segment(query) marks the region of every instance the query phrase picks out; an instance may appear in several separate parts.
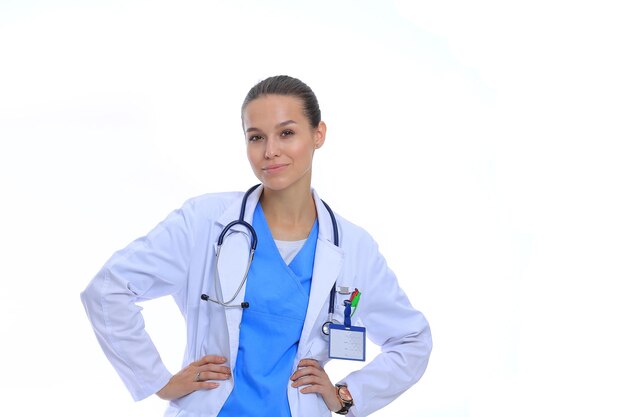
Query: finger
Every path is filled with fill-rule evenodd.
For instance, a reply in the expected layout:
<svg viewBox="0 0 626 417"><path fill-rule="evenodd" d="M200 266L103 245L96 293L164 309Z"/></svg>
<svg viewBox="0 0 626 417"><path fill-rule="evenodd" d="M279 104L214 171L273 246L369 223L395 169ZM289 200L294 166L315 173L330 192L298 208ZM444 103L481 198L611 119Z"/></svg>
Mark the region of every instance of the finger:
<svg viewBox="0 0 626 417"><path fill-rule="evenodd" d="M204 381L202 381L197 383L197 389L202 389L211 390L216 388L219 387L220 384L216 382Z"/></svg>
<svg viewBox="0 0 626 417"><path fill-rule="evenodd" d="M199 381L218 380L226 380L230 378L231 376L232 375L223 373L205 372L199 372L199 377L197 377L198 382Z"/></svg>
<svg viewBox="0 0 626 417"><path fill-rule="evenodd" d="M197 371L202 372L209 372L226 374L230 375L231 374L231 370L229 367L225 366L221 366L210 364L206 364L208 365L204 365L197 367Z"/></svg>
<svg viewBox="0 0 626 417"><path fill-rule="evenodd" d="M293 387L297 389L299 388L301 393L317 393L323 395L326 393L329 393L329 386L325 385L323 381L313 379L308 381L297 381L292 384L292 388ZM334 393L333 389L330 390Z"/></svg>
<svg viewBox="0 0 626 417"><path fill-rule="evenodd" d="M195 379L196 381L219 380L225 380L231 378L231 374L230 369L226 368L226 370L222 372L205 371L201 371L197 372Z"/></svg>
<svg viewBox="0 0 626 417"><path fill-rule="evenodd" d="M292 383L292 387L298 387L306 385L320 385L323 381L317 376L313 375L309 375L309 376L302 377L296 380Z"/></svg>
<svg viewBox="0 0 626 417"><path fill-rule="evenodd" d="M225 357L217 355L207 355L199 359L197 365L212 364L220 364L225 363L227 359Z"/></svg>
<svg viewBox="0 0 626 417"><path fill-rule="evenodd" d="M305 367L309 366L321 369L321 366L317 360L313 359L305 358L307 359L303 359L299 362L298 367Z"/></svg>
<svg viewBox="0 0 626 417"><path fill-rule="evenodd" d="M319 385L309 385L300 389L299 392L304 393L302 394L314 393L323 394L323 387Z"/></svg>
<svg viewBox="0 0 626 417"><path fill-rule="evenodd" d="M305 367L299 369L293 373L290 379L295 380L307 375L316 375L321 376L323 371L323 370L317 368L309 367Z"/></svg>
<svg viewBox="0 0 626 417"><path fill-rule="evenodd" d="M219 364L226 362L226 358L222 356L214 355L207 355L195 361L190 364L192 366L201 366L203 365L212 363Z"/></svg>

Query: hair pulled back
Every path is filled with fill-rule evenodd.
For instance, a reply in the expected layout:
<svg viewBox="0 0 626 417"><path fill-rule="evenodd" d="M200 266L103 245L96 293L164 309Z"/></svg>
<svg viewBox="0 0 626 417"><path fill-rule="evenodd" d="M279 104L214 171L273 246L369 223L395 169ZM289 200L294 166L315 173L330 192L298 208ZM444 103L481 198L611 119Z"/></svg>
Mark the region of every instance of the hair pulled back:
<svg viewBox="0 0 626 417"><path fill-rule="evenodd" d="M321 113L317 99L314 93L310 87L299 79L285 75L277 75L265 79L259 82L250 89L243 102L241 109L242 119L244 110L250 102L260 97L268 95L278 95L295 97L301 100L304 114L312 127L317 127L321 120Z"/></svg>

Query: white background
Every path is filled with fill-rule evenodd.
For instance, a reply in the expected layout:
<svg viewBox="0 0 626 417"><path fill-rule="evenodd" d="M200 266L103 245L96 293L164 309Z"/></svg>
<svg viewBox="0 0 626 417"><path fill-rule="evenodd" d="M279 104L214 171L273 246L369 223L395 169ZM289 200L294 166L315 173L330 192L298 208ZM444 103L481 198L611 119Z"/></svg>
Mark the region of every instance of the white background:
<svg viewBox="0 0 626 417"><path fill-rule="evenodd" d="M626 235L625 157L626 81L624 13L614 1L358 1L354 0L286 1L0 1L0 333L3 415L158 416L165 407L155 396L135 404L98 347L78 295L112 253L146 232L189 197L212 191L243 190L255 182L246 160L238 110L248 88L266 76L283 73L301 78L316 91L329 129L326 144L316 155L313 184L334 210L371 231L415 306L424 312L431 323L435 347L424 379L375 416L482 417L501 416L626 416L626 353L624 292ZM184 340L182 320L172 301L165 299L144 305L148 327L172 372L178 371ZM328 370L336 380L353 365L333 363Z"/></svg>

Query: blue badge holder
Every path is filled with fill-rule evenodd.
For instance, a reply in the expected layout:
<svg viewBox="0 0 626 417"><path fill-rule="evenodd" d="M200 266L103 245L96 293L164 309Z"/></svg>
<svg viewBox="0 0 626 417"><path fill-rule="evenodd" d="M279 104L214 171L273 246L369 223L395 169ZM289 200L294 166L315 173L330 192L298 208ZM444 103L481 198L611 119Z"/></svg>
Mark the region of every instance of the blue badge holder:
<svg viewBox="0 0 626 417"><path fill-rule="evenodd" d="M366 357L366 336L365 327L352 326L348 327L341 324L331 323L329 326L329 358L333 359L337 359L361 361L365 361Z"/></svg>

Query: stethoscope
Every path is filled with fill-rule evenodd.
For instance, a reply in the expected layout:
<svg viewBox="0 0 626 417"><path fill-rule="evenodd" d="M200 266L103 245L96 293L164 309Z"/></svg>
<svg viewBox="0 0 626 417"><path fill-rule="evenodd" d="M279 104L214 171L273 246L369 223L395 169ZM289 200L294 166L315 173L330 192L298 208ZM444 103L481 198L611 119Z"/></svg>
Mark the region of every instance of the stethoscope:
<svg viewBox="0 0 626 417"><path fill-rule="evenodd" d="M215 265L215 292L217 299L212 298L206 294L201 294L201 299L205 301L210 301L218 304L226 308L240 308L245 309L249 307L249 303L245 301L238 304L232 304L242 289L247 279L248 275L257 245L257 235L253 226L244 220L245 209L249 195L262 184L256 184L247 191L244 195L241 205L239 218L227 224L220 234L217 241ZM243 277L239 286L233 296L227 302L220 298L218 288L219 274L218 265L221 248L224 241L229 230L236 225L240 225L246 228L250 234L250 250L246 267ZM330 324L333 323L332 317L335 309L336 287L336 281L331 288L327 321L322 326L322 332L325 336L330 334ZM333 212L327 203L321 200L330 215L333 229L334 241L335 246L339 246L338 228L336 219Z"/></svg>

